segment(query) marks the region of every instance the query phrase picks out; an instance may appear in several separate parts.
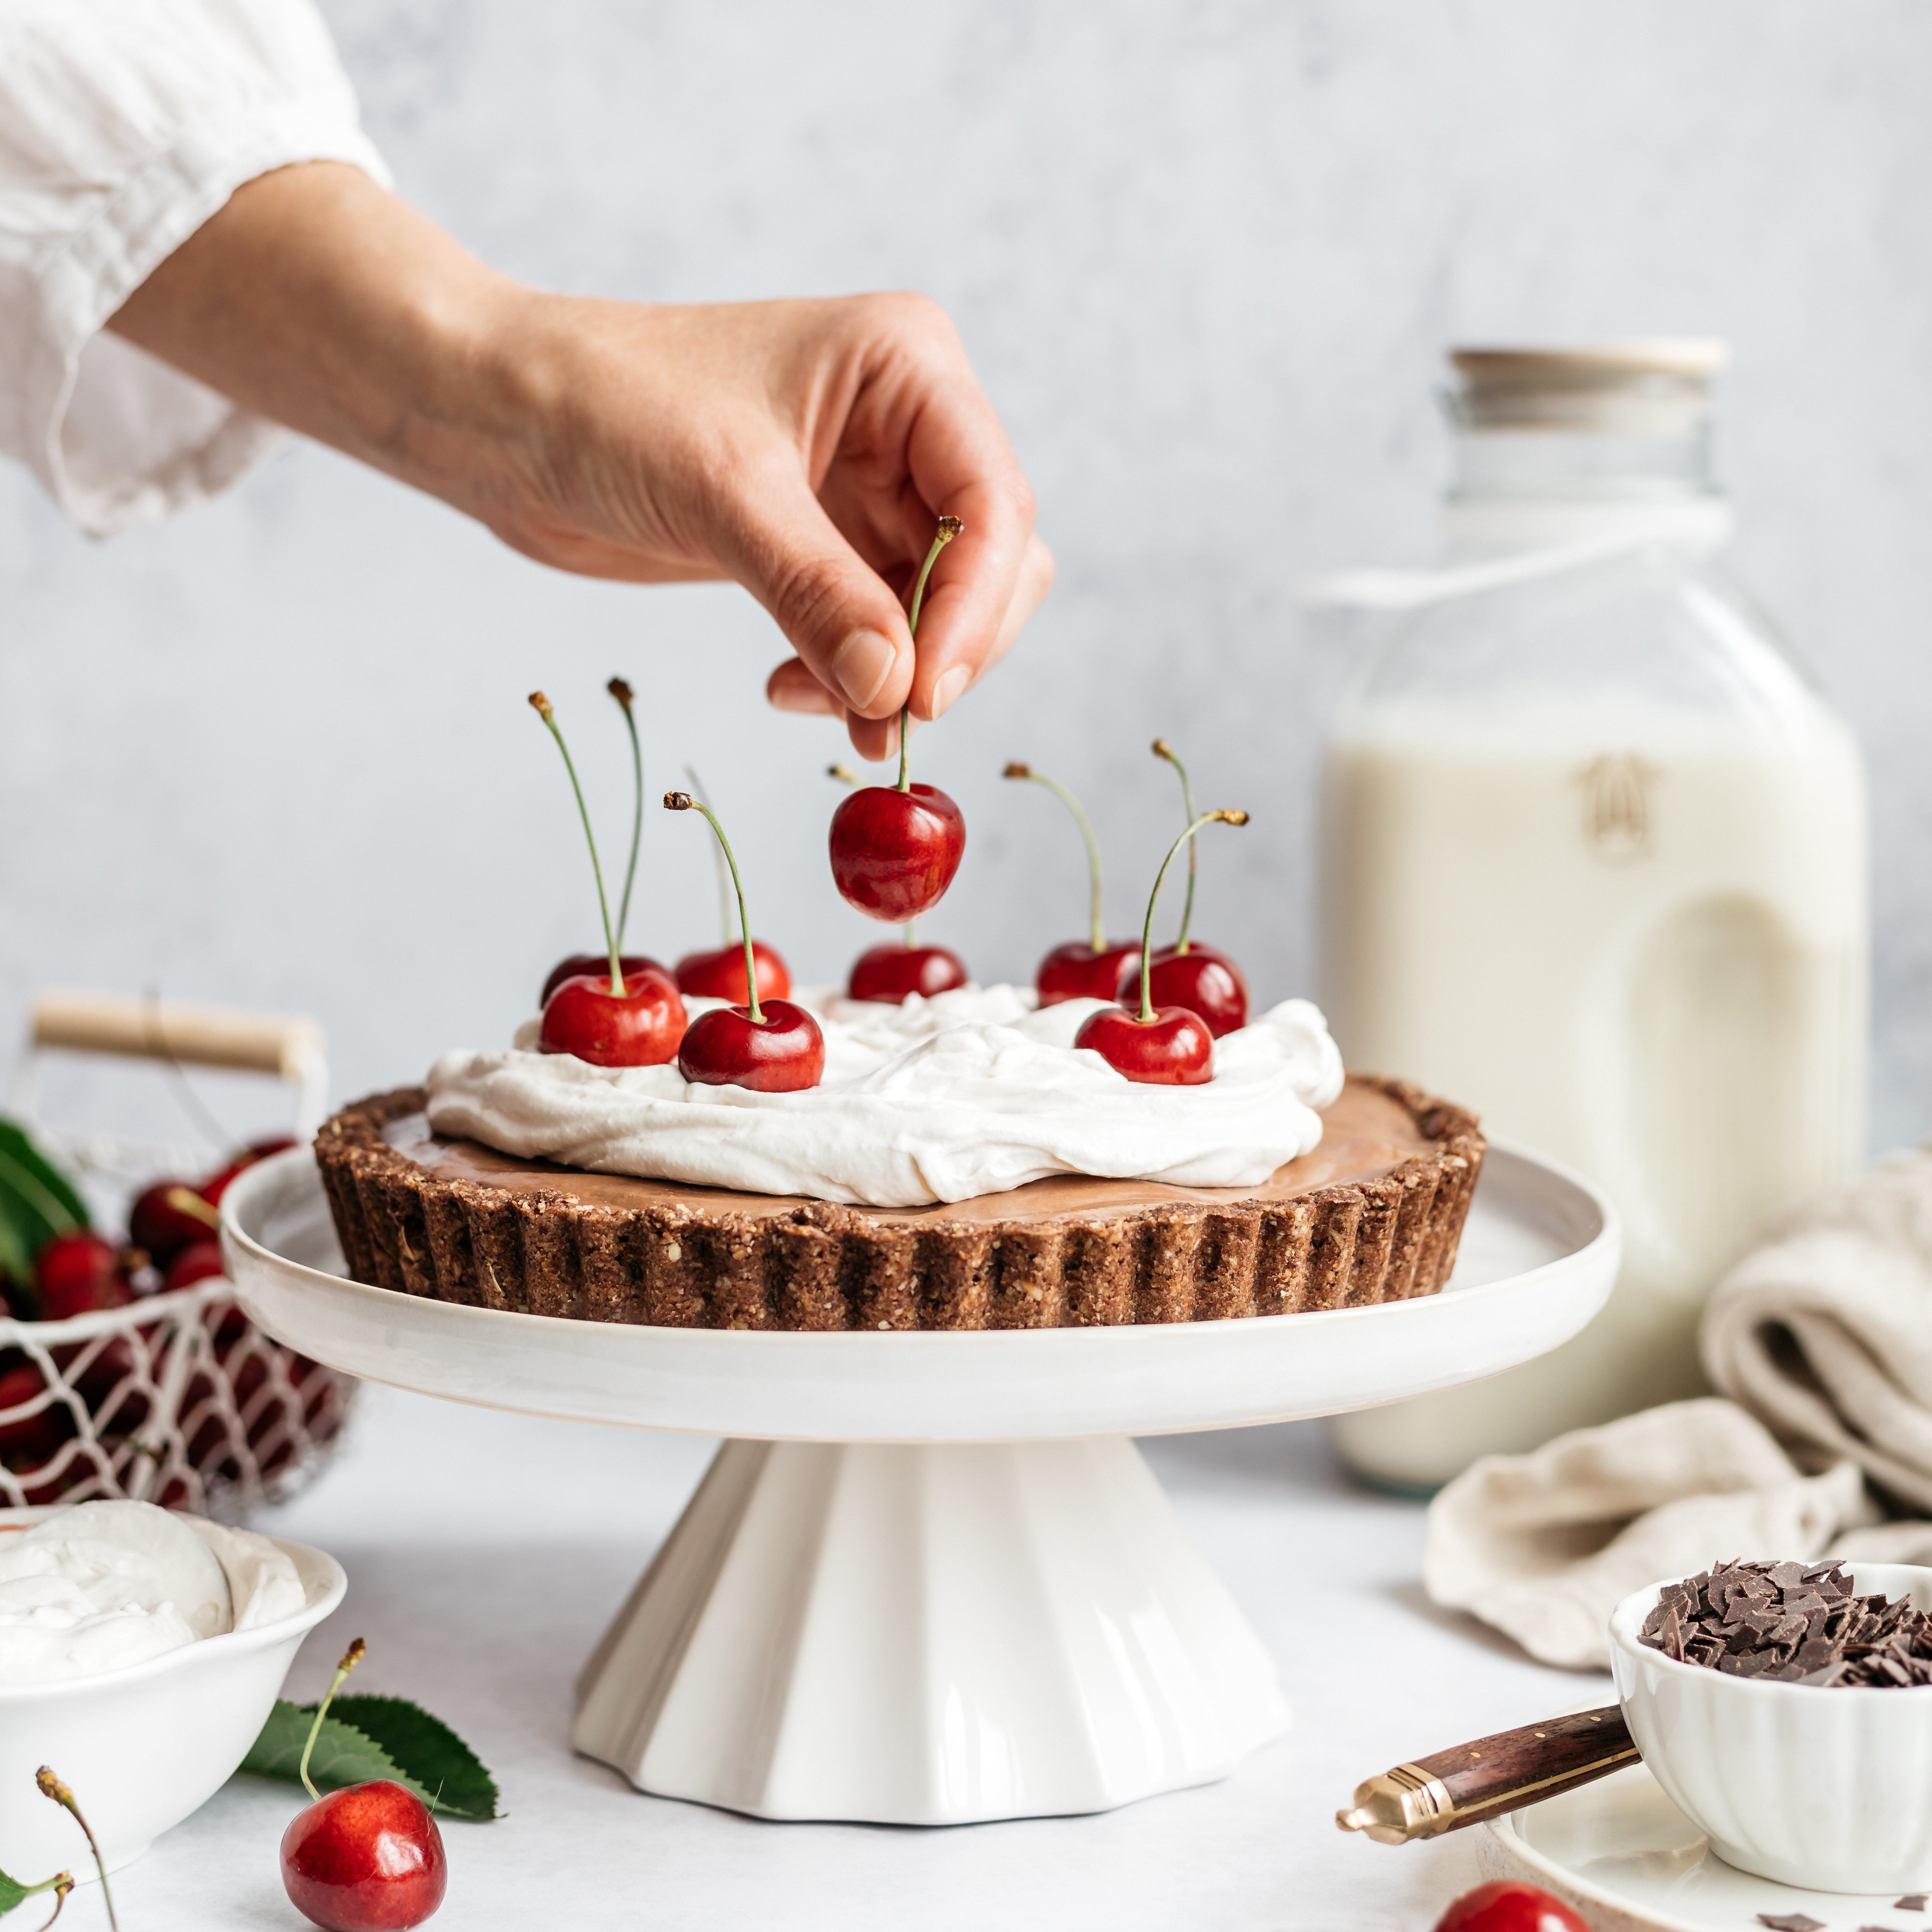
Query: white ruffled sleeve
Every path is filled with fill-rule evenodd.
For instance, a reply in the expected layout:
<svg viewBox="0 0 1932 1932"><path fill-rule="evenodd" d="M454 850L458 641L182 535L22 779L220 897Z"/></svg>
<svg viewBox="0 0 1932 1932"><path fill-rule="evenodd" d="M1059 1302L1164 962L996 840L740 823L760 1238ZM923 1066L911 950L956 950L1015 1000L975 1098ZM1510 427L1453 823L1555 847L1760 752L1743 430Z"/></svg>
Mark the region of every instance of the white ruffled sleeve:
<svg viewBox="0 0 1932 1932"><path fill-rule="evenodd" d="M0 0L0 450L28 464L75 523L97 536L162 516L222 489L271 445L279 431L104 329L103 326L146 277L248 181L281 166L320 158L351 162L387 187L388 170L360 128L353 92L311 0Z"/></svg>

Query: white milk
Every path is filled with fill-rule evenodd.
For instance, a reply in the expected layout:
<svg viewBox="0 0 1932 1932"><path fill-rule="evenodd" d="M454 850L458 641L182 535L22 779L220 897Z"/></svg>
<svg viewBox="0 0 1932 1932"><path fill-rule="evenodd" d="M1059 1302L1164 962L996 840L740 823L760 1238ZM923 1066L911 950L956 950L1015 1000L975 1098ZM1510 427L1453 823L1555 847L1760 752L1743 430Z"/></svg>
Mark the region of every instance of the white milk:
<svg viewBox="0 0 1932 1932"><path fill-rule="evenodd" d="M1781 678L1774 717L1751 720L1577 696L1460 705L1444 698L1357 709L1331 734L1325 780L1324 1006L1351 1066L1398 1073L1478 1110L1488 1132L1574 1166L1606 1188L1625 1219L1626 1262L1610 1306L1584 1334L1552 1354L1497 1378L1337 1423L1343 1451L1371 1474L1416 1485L1441 1482L1478 1454L1527 1449L1561 1432L1698 1390L1693 1333L1703 1296L1765 1217L1856 1163L1862 1141L1868 932L1864 792L1859 754L1847 730L1796 683Z"/></svg>

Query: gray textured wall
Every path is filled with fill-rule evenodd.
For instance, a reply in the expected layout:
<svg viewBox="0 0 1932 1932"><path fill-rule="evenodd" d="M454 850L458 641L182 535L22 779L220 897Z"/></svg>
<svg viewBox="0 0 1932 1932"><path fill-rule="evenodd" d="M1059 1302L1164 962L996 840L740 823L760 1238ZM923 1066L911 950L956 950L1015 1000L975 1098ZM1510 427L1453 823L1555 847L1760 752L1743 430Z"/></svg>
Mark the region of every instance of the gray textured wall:
<svg viewBox="0 0 1932 1932"><path fill-rule="evenodd" d="M1913 0L1362 0L1229 4L662 4L654 0L325 0L375 134L406 192L499 266L554 286L666 301L913 286L950 306L1035 478L1060 586L1009 665L920 742L922 771L962 799L973 829L967 869L932 927L988 976L1024 976L1045 944L1078 931L1078 847L1036 790L1000 784L1000 763L1026 756L1085 792L1113 855L1120 928L1175 807L1144 742L1158 730L1191 752L1207 794L1256 815L1206 854L1205 932L1239 950L1264 997L1310 977L1310 748L1348 642L1295 612L1290 587L1311 566L1421 558L1446 454L1431 398L1446 341L1698 330L1732 338L1720 454L1742 512L1742 565L1864 734L1877 797L1877 1142L1932 1129L1932 652L1931 10ZM873 932L836 898L820 856L833 728L768 714L758 689L781 648L763 615L735 590L635 590L546 574L444 509L306 446L287 451L218 506L99 547L66 530L22 473L0 474L0 1037L40 982L116 986L316 1012L328 1026L342 1093L412 1077L444 1046L503 1039L553 956L592 932L590 886L554 755L521 699L542 682L572 725L614 836L623 808L621 739L598 687L620 670L641 688L654 783L695 760L748 859L756 922L810 976L832 975ZM700 828L658 817L639 940L668 953L709 939L716 915Z"/></svg>

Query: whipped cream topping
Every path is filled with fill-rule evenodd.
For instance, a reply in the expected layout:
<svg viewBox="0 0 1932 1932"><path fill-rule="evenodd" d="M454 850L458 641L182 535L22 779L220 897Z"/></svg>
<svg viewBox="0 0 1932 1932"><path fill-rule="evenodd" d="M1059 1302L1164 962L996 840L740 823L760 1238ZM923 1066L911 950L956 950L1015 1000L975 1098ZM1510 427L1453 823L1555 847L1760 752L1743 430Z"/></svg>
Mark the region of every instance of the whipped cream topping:
<svg viewBox="0 0 1932 1932"><path fill-rule="evenodd" d="M534 1051L537 1022L526 1022L512 1051L447 1053L428 1074L428 1122L436 1132L589 1171L881 1208L914 1207L1004 1192L1056 1174L1205 1187L1253 1186L1321 1142L1319 1108L1341 1091L1342 1060L1318 1010L1306 1000L1287 1000L1215 1043L1212 1081L1196 1087L1133 1083L1073 1038L1102 1000L1074 1000L1040 1009L1030 988L969 987L893 1006L825 993L796 995L818 1016L826 1046L824 1077L817 1088L783 1094L686 1082L675 1065L610 1069ZM687 1000L693 1016L717 1002Z"/></svg>
<svg viewBox="0 0 1932 1932"><path fill-rule="evenodd" d="M209 1636L278 1621L302 1609L307 1593L291 1559L267 1538L132 1501L96 1501L58 1510L26 1530L0 1532L0 1685L38 1684L86 1677L130 1666Z"/></svg>

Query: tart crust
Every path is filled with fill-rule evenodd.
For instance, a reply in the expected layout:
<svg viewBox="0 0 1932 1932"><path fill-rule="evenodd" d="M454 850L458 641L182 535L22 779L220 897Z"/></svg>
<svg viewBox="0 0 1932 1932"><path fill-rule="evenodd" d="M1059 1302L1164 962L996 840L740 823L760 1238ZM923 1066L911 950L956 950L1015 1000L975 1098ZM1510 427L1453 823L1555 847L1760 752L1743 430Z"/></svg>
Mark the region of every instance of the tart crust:
<svg viewBox="0 0 1932 1932"><path fill-rule="evenodd" d="M1358 1101L1382 1095L1400 1109L1415 1151L1378 1170L1304 1187L1291 1162L1260 1190L1209 1190L1098 1183L1056 1197L1052 1180L972 1203L914 1210L875 1210L804 1198L747 1197L501 1160L502 1180L480 1169L449 1176L404 1150L398 1131L427 1105L420 1087L372 1096L326 1122L314 1148L350 1273L364 1283L466 1305L582 1319L724 1329L998 1329L1224 1319L1360 1306L1436 1293L1448 1280L1486 1146L1474 1115L1400 1081L1350 1075ZM1117 1185L1130 1204L1098 1210L1093 1196Z"/></svg>

